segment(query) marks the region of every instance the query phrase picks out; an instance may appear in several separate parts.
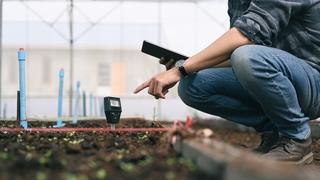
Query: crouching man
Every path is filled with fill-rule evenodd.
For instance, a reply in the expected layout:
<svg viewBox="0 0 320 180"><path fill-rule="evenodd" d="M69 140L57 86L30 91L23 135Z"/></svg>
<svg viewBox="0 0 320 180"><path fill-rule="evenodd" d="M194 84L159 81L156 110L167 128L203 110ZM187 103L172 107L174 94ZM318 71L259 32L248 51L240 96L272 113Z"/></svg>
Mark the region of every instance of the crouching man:
<svg viewBox="0 0 320 180"><path fill-rule="evenodd" d="M204 112L222 117L231 121L252 127L262 134L262 142L254 151L264 154L265 157L281 161L289 161L296 164L310 163L312 159L310 128L307 122L311 119L317 118L320 114L320 0L229 0L229 11L231 28L205 49L186 60L182 65L170 66L170 61L162 60L161 64L166 64L168 70L159 74L137 87L135 93L147 88L149 94L157 98L164 98L169 89L179 82L179 95L183 102L192 107Z"/></svg>

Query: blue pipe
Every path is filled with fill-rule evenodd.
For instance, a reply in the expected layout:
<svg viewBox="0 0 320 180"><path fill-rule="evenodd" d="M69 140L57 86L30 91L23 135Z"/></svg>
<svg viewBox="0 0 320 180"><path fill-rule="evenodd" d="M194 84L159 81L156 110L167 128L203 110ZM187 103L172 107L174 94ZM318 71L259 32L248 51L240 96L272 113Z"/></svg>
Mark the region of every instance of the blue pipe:
<svg viewBox="0 0 320 180"><path fill-rule="evenodd" d="M59 72L59 88L58 105L58 115L57 122L56 126L53 127L62 127L66 124L63 123L62 117L62 113L63 97L63 91L64 75L64 69L61 69Z"/></svg>
<svg viewBox="0 0 320 180"><path fill-rule="evenodd" d="M25 69L25 56L26 58L25 52L23 48L20 48L18 52L19 68L19 79L20 97L20 126L26 129L27 127L28 129L28 124L26 114L26 85L25 78L26 80Z"/></svg>

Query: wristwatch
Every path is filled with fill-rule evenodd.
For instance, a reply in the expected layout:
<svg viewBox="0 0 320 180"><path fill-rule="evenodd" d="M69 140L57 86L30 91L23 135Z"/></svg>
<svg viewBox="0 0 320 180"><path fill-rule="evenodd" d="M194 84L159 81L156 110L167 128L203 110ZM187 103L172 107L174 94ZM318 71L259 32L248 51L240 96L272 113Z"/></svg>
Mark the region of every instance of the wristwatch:
<svg viewBox="0 0 320 180"><path fill-rule="evenodd" d="M188 74L183 65L184 65L184 61L186 60L179 60L175 63L175 67L178 67L178 69L182 76L184 77L188 76Z"/></svg>

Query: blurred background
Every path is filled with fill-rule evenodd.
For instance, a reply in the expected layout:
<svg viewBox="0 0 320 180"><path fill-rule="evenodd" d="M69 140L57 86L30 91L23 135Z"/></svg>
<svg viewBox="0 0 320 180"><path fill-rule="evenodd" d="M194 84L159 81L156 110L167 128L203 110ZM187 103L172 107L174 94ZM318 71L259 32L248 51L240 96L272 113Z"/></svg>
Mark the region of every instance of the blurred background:
<svg viewBox="0 0 320 180"><path fill-rule="evenodd" d="M26 64L27 72L27 117L56 117L57 113L59 72L62 67L65 71L63 114L66 116L70 115L70 96L76 97L75 88L76 82L80 82L81 99L86 93L87 116L104 116L102 100L103 96L117 96L122 98L123 117L137 116L170 120L180 118L184 119L186 115L199 116L207 116L184 105L177 95L176 87L171 90L166 100L155 100L144 91L137 95L133 95L133 90L140 84L155 74L165 69L158 64L158 59L141 53L143 39L188 56L192 55L204 48L211 43L229 28L229 21L227 13L227 0L102 0L2 0L0 4L1 10L1 26L0 91L0 119L14 118L16 114L16 97L19 81L17 52L19 48L24 48L27 56ZM83 113L82 103L78 109Z"/></svg>

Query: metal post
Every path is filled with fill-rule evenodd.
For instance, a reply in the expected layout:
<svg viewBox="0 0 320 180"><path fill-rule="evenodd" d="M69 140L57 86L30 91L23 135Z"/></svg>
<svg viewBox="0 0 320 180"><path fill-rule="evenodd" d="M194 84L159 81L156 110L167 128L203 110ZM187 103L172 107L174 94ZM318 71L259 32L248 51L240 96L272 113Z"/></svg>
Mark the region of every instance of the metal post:
<svg viewBox="0 0 320 180"><path fill-rule="evenodd" d="M3 18L2 20L3 10L3 0L0 0L0 120L1 118L2 101L2 53L3 55L2 50L2 26Z"/></svg>
<svg viewBox="0 0 320 180"><path fill-rule="evenodd" d="M93 95L94 94L90 93L90 115L92 118L93 114Z"/></svg>
<svg viewBox="0 0 320 180"><path fill-rule="evenodd" d="M158 5L158 42L160 46L162 43L162 37L161 32L162 26L161 21L162 11L161 4L161 0L159 0ZM158 120L161 120L162 116L161 112L162 113L161 99L159 99L158 102L157 106L158 112ZM160 65L158 65L158 73L160 73L161 69L160 70Z"/></svg>
<svg viewBox="0 0 320 180"><path fill-rule="evenodd" d="M87 116L86 109L86 94L84 90L83 93L83 116L86 117Z"/></svg>
<svg viewBox="0 0 320 180"><path fill-rule="evenodd" d="M73 28L73 10L74 6L73 0L70 0L69 19L69 32L70 40L69 38L70 58L70 76L69 89L70 93L69 106L69 115L72 116L73 104L73 79L74 61L74 45Z"/></svg>
<svg viewBox="0 0 320 180"><path fill-rule="evenodd" d="M78 80L76 87L75 101L73 114L73 118L72 122L73 124L77 124L78 118L78 113L80 108L79 103L81 94L80 93L80 83Z"/></svg>

